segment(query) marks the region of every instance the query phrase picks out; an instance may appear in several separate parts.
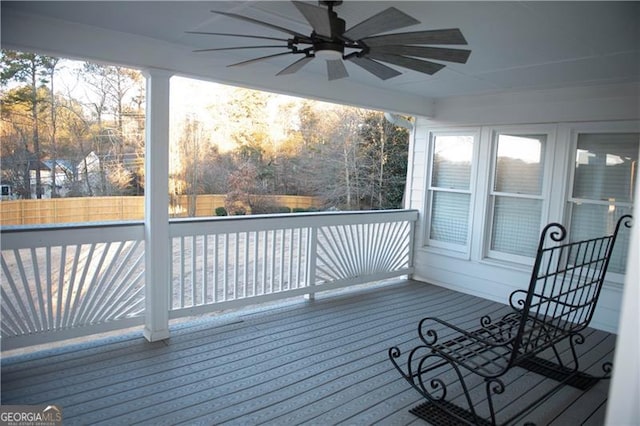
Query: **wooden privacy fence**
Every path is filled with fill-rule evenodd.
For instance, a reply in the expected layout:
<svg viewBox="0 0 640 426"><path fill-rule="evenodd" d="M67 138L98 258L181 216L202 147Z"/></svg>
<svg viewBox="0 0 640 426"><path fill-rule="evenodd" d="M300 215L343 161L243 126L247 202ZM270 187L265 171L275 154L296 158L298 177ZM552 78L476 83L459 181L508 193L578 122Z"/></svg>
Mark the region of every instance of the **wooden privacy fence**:
<svg viewBox="0 0 640 426"><path fill-rule="evenodd" d="M0 225L27 225L115 221L140 220L144 218L144 196L115 196L107 197L63 198L32 200L12 200L0 201ZM293 209L297 208L306 209L321 206L320 200L316 197L304 196L270 195L260 197L275 205L283 206ZM224 207L226 195L213 194L211 195L197 195L196 200L195 217L201 217L214 216L216 207ZM189 202L189 196L172 197L170 212L173 217L187 217Z"/></svg>

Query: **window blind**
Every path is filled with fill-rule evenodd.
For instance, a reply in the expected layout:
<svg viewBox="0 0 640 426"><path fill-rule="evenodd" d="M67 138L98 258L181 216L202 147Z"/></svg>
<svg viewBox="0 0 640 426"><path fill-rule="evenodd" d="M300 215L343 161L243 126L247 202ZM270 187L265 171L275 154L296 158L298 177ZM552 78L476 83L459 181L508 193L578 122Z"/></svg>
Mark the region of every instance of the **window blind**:
<svg viewBox="0 0 640 426"><path fill-rule="evenodd" d="M631 214L631 208L627 208L583 203L584 204L574 204L571 206L571 215L570 238L573 242L585 239L595 238L613 233L618 219L625 214ZM609 271L620 273L625 273L627 250L629 244L630 232L624 230L619 233L609 265Z"/></svg>
<svg viewBox="0 0 640 426"><path fill-rule="evenodd" d="M493 222L491 240L491 250L517 255L531 257L535 256L540 229L540 221L542 204L541 200L517 198L501 196L495 196L494 203Z"/></svg>
<svg viewBox="0 0 640 426"><path fill-rule="evenodd" d="M471 177L471 167L473 148L473 137L469 136L439 136L435 138L433 158L432 186L435 187L455 189L469 189Z"/></svg>
<svg viewBox="0 0 640 426"><path fill-rule="evenodd" d="M433 152L431 162L432 169L430 186L431 196L429 240L462 246L467 245L471 192L471 177L473 154L474 135L436 135L433 141Z"/></svg>
<svg viewBox="0 0 640 426"><path fill-rule="evenodd" d="M636 133L587 133L579 134L577 143L572 194L573 198L569 205L571 212L570 238L575 241L612 233L619 217L624 214L631 213L637 172L640 141L640 135ZM629 242L629 232L620 232L608 269L613 272L624 273L626 265L626 252Z"/></svg>
<svg viewBox="0 0 640 426"><path fill-rule="evenodd" d="M430 238L434 240L450 243L464 245L467 241L469 211L470 205L470 195L450 192L434 191L432 201L431 221L430 232Z"/></svg>
<svg viewBox="0 0 640 426"><path fill-rule="evenodd" d="M494 189L498 192L529 194L541 194L543 172L543 144L546 139L546 135L532 135L531 136L500 134L498 138L498 142Z"/></svg>
<svg viewBox="0 0 640 426"><path fill-rule="evenodd" d="M547 134L499 134L496 141L497 145L494 166L494 179L492 195L493 199L493 212L490 243L490 249L496 252L534 258L541 224L542 199L530 197L542 195L542 191L544 171L544 154Z"/></svg>
<svg viewBox="0 0 640 426"><path fill-rule="evenodd" d="M639 138L638 134L579 134L576 157L573 193L574 198L597 200L613 200L623 202L632 202L634 184L637 172Z"/></svg>

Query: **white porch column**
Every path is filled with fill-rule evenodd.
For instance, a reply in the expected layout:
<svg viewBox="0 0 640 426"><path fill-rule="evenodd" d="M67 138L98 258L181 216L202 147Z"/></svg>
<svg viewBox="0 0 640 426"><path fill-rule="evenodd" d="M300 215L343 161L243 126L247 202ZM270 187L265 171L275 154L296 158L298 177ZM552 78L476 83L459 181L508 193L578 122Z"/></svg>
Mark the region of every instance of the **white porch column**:
<svg viewBox="0 0 640 426"><path fill-rule="evenodd" d="M146 79L145 189L145 320L144 337L151 342L169 338L169 294L170 290L169 261L170 257L169 238L169 198L168 194L169 172L169 99L170 87L169 80L172 74L167 71L155 69L149 69L144 72Z"/></svg>
<svg viewBox="0 0 640 426"><path fill-rule="evenodd" d="M636 179L635 199L633 215L633 225L631 231L619 325L613 364L613 373L609 390L606 414L606 425L637 425L640 417L640 317L638 313L640 309L640 291L639 287L640 279L640 174Z"/></svg>

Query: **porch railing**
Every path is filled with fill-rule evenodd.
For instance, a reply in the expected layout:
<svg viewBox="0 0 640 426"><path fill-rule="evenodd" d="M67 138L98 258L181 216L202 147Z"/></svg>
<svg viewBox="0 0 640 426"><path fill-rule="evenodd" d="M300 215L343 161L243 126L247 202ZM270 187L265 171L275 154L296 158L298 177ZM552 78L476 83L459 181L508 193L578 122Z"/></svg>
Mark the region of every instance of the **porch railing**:
<svg viewBox="0 0 640 426"><path fill-rule="evenodd" d="M170 226L171 259L159 267L170 267L170 317L175 318L359 284L412 273L414 226L418 213L412 210L316 213L172 220ZM144 280L144 224L136 223L2 229L2 277L1 298L2 319L1 328L3 350L144 324L145 317Z"/></svg>
<svg viewBox="0 0 640 426"><path fill-rule="evenodd" d="M31 345L134 326L144 323L144 225L140 223L106 224L86 226L67 226L3 229L1 237L1 288L0 293L2 350Z"/></svg>
<svg viewBox="0 0 640 426"><path fill-rule="evenodd" d="M358 284L412 273L413 228L418 215L416 211L396 211L321 213L251 217L235 217L224 220L181 220L171 222L171 234L173 261L171 262L172 290L171 318L210 310L242 304L288 297Z"/></svg>

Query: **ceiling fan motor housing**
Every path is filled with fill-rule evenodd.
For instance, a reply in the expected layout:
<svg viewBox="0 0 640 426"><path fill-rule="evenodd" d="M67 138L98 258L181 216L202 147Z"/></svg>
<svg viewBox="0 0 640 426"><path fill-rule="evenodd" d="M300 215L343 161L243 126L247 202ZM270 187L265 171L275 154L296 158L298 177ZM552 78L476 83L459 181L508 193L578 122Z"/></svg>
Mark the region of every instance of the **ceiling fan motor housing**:
<svg viewBox="0 0 640 426"><path fill-rule="evenodd" d="M328 8L331 38L321 35L314 32L311 37L313 42L313 49L315 56L331 60L342 58L344 53L344 44L340 37L342 36L346 29L346 23L344 19L339 18L336 12L332 10L332 6L342 2L318 2L321 3L326 3L330 7Z"/></svg>
<svg viewBox="0 0 640 426"><path fill-rule="evenodd" d="M338 43L340 42L339 37L342 36L346 29L346 21L338 17L337 13L333 11L328 12L330 13L331 39L336 41Z"/></svg>

